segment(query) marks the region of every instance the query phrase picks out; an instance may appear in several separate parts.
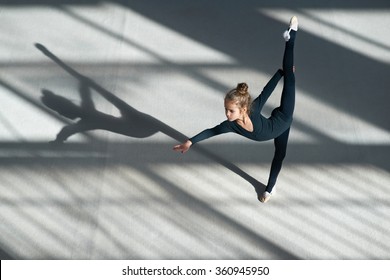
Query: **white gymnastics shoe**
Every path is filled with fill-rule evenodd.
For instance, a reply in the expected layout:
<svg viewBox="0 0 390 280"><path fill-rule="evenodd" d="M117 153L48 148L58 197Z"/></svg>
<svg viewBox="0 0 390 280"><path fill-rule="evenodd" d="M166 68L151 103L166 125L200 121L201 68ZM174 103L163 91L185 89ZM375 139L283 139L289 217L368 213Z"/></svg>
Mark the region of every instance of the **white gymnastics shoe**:
<svg viewBox="0 0 390 280"><path fill-rule="evenodd" d="M260 196L262 197L259 197L260 202L264 203L268 202L272 195L274 195L276 193L276 189L275 188L270 192L266 191Z"/></svg>
<svg viewBox="0 0 390 280"><path fill-rule="evenodd" d="M290 31L292 30L297 31L298 29L298 18L295 16L293 16L290 20L289 29L287 30L283 33L283 39L284 37L285 41L289 41L290 37Z"/></svg>
<svg viewBox="0 0 390 280"><path fill-rule="evenodd" d="M260 198L260 202L265 203L267 203L271 197L272 195L272 194L266 191L267 192L264 192Z"/></svg>

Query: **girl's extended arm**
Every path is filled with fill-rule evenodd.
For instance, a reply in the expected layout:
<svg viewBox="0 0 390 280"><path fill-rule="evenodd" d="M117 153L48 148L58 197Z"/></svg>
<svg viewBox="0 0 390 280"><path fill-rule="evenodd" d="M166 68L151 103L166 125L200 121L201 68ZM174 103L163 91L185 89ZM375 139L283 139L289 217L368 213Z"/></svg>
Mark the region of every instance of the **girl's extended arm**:
<svg viewBox="0 0 390 280"><path fill-rule="evenodd" d="M225 121L213 128L207 129L196 135L185 142L179 145L174 146L173 150L182 152L183 153L187 152L192 145L196 143L206 139L223 133L232 132L232 129L231 129L228 121Z"/></svg>

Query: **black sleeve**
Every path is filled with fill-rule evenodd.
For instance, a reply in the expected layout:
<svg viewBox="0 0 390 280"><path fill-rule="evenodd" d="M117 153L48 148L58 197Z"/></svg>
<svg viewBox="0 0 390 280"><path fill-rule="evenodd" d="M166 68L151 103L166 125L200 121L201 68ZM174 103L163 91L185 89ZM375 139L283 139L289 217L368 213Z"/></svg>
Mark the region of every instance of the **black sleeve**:
<svg viewBox="0 0 390 280"><path fill-rule="evenodd" d="M280 80L283 76L284 74L283 70L279 69L276 72L268 82L263 89L263 90L258 97L254 100L253 105L256 109L261 111L261 110L268 99L274 90Z"/></svg>
<svg viewBox="0 0 390 280"><path fill-rule="evenodd" d="M233 131L229 123L229 121L225 121L220 124L212 128L207 129L203 131L191 138L189 140L194 144L201 141L211 137L213 137L220 134L231 132Z"/></svg>

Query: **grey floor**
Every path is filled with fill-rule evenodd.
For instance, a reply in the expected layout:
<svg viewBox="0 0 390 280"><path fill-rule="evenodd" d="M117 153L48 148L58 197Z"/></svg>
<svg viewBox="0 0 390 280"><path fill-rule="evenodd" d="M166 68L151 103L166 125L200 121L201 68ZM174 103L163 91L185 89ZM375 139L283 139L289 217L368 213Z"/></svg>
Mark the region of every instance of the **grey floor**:
<svg viewBox="0 0 390 280"><path fill-rule="evenodd" d="M221 0L179 1L126 1L18 0L0 2L1 49L0 54L0 258L6 259L390 259L390 124L389 119L390 1L225 1ZM240 81L248 82L252 96L256 96L281 63L284 44L281 35L291 15L297 15L300 21L295 54L297 89L296 111L285 163L278 182L276 195L266 204L261 204L256 196L267 180L273 153L273 142L257 143L235 135L223 135L203 142L183 156L171 150L176 143L224 120L223 95ZM64 98L55 103L60 107L70 102L100 111L89 120L110 129L118 129L119 135L105 130L75 134L62 146L50 144L60 130L73 122L45 106L41 100L43 88ZM281 82L270 99L264 113L268 114L280 101Z"/></svg>

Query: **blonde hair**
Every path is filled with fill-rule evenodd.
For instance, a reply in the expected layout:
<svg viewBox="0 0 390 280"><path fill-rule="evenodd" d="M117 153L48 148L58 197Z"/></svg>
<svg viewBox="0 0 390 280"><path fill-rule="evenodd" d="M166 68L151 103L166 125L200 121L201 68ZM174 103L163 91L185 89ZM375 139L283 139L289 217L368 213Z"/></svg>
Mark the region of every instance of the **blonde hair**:
<svg viewBox="0 0 390 280"><path fill-rule="evenodd" d="M225 101L232 101L236 103L236 104L240 109L247 108L248 113L249 112L251 107L252 99L248 91L248 86L247 84L243 82L244 83L238 83L236 88L229 91L225 96Z"/></svg>

